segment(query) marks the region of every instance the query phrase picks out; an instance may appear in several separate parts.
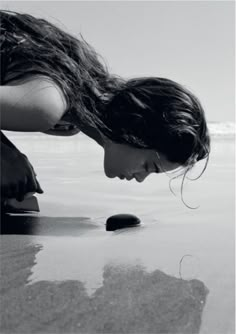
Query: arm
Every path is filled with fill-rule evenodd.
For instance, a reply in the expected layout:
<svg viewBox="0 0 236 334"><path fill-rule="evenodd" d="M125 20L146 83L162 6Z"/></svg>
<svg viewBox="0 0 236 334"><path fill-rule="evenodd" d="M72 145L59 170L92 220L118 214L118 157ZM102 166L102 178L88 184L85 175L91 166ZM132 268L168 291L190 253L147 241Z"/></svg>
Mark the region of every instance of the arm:
<svg viewBox="0 0 236 334"><path fill-rule="evenodd" d="M31 131L42 132L48 130L58 122L62 117L66 110L66 102L60 87L49 78L41 76L36 76L23 81L17 81L17 83L1 86L0 87L0 105L1 125L1 129L12 131Z"/></svg>
<svg viewBox="0 0 236 334"><path fill-rule="evenodd" d="M7 200L11 198L15 198L20 201L22 201L26 194L38 192L39 193L43 193L43 192L37 180L35 172L32 166L26 156L19 151L2 132L0 132L1 154L1 176L1 204Z"/></svg>

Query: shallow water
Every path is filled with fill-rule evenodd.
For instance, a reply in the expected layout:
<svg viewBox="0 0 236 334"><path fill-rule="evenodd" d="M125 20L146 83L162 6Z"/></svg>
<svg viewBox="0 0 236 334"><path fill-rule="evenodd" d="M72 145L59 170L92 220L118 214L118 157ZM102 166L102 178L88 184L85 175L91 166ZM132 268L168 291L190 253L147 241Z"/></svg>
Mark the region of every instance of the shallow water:
<svg viewBox="0 0 236 334"><path fill-rule="evenodd" d="M234 164L234 143L232 139L214 140L208 168L199 180L186 182L184 189L184 199L188 205L200 208L192 210L183 205L179 192L180 180L172 183L176 198L169 190L169 175L151 175L142 184L132 181L105 178L103 171L103 149L81 134L75 137L67 138L28 135L11 137L13 142L27 155L35 168L45 193L38 196L41 211L39 215L19 217L14 215L5 219L2 225L2 259L1 272L3 279L3 303L5 311L2 317L2 327L7 333L61 332L97 332L122 333L135 332L160 333L164 331L168 333L234 333ZM117 213L133 213L142 220L141 226L109 232L105 231L106 218ZM201 173L204 164L199 164L191 174L192 179ZM59 320L58 314L64 314L65 322ZM141 318L142 324L137 320Z"/></svg>

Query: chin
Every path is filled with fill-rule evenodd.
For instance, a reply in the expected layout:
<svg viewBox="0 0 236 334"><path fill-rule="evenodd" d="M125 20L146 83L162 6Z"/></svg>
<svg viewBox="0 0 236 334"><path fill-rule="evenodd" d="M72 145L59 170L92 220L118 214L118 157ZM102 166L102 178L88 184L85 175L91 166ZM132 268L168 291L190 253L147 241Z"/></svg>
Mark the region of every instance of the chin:
<svg viewBox="0 0 236 334"><path fill-rule="evenodd" d="M138 179L136 176L135 179L138 183L141 183L145 180L143 179Z"/></svg>
<svg viewBox="0 0 236 334"><path fill-rule="evenodd" d="M115 178L116 176L117 175L111 174L109 174L105 173L105 175L109 178Z"/></svg>

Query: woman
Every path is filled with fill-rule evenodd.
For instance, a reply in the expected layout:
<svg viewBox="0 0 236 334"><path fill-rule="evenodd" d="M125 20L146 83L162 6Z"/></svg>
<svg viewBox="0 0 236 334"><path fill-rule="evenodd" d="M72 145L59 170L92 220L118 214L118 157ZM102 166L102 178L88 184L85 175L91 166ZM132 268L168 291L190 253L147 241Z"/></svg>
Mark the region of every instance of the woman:
<svg viewBox="0 0 236 334"><path fill-rule="evenodd" d="M106 176L130 180L134 178L141 183L151 172L159 173L173 170L181 166L186 173L198 160L208 157L210 148L210 141L203 109L197 98L185 88L173 81L162 78L140 78L125 80L110 74L93 49L82 39L77 39L45 20L36 18L30 15L6 11L1 11L1 85L0 89L2 129L16 131L34 131L54 135L73 135L81 131L93 139L104 148L104 168ZM13 146L2 133L2 179L1 183L3 199L14 197L21 201L28 192L42 192L33 169L26 157ZM17 167L13 168L12 160Z"/></svg>

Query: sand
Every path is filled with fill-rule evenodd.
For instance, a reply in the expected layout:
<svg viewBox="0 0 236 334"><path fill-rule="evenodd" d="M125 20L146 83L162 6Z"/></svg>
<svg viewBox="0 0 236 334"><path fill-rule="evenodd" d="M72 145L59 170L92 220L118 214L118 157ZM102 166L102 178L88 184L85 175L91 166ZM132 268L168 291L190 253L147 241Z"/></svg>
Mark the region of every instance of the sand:
<svg viewBox="0 0 236 334"><path fill-rule="evenodd" d="M35 168L45 193L38 196L41 213L32 215L9 217L2 222L1 251L1 332L6 333L176 333L226 334L234 332L234 234L234 184L234 139L213 139L211 156L207 170L199 180L185 182L184 197L187 204L199 208L192 210L182 204L179 192L180 182L173 182L176 197L171 194L168 185L170 175L151 175L142 184L132 181L105 178L103 171L103 149L81 134L70 138L28 135L9 137L29 158ZM116 213L129 213L137 215L142 221L141 226L112 232L105 231L106 218ZM200 163L190 176L196 177L204 166Z"/></svg>

